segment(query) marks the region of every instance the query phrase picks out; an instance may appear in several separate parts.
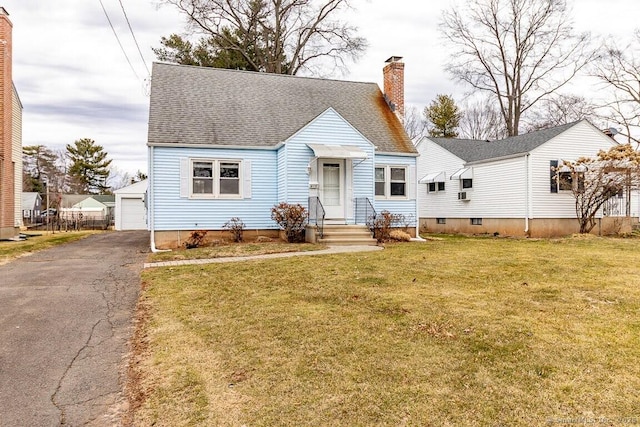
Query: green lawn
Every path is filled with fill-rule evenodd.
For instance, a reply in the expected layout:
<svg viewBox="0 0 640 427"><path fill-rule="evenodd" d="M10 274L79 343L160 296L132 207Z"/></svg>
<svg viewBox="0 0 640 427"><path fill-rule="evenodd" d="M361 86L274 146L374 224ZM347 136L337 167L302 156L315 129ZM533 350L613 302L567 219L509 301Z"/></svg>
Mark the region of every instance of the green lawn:
<svg viewBox="0 0 640 427"><path fill-rule="evenodd" d="M28 255L34 252L55 246L84 238L91 234L95 234L97 231L61 232L53 233L44 231L38 232L27 233L29 236L27 240L17 242L9 241L0 241L0 265L6 264L12 260L22 256Z"/></svg>
<svg viewBox="0 0 640 427"><path fill-rule="evenodd" d="M239 263L153 269L144 272L141 305L145 320L138 331L134 364L136 405L133 417L134 425L180 426L193 425L258 426L304 425L359 426L381 425L450 426L532 426L571 421L608 420L608 425L622 425L624 420L640 421L640 240L585 238L538 240L446 237L442 240L388 245L384 251Z"/></svg>

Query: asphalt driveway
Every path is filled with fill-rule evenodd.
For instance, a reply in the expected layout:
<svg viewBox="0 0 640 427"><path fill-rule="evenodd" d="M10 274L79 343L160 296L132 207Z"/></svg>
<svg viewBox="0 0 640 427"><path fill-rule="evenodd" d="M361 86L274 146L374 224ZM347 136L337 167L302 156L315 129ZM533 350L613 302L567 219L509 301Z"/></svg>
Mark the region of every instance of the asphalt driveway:
<svg viewBox="0 0 640 427"><path fill-rule="evenodd" d="M127 402L122 390L129 339L133 330L132 320L140 286L139 276L148 246L148 232L113 232L96 235L22 258L0 267L0 426L116 426Z"/></svg>

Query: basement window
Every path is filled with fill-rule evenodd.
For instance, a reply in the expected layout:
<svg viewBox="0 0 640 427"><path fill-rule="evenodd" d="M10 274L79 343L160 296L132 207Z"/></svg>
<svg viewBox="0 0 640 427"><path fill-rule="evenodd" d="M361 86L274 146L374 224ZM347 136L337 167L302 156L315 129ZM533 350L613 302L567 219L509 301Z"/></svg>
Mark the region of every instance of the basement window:
<svg viewBox="0 0 640 427"><path fill-rule="evenodd" d="M473 225L482 225L482 218L470 218L470 224Z"/></svg>

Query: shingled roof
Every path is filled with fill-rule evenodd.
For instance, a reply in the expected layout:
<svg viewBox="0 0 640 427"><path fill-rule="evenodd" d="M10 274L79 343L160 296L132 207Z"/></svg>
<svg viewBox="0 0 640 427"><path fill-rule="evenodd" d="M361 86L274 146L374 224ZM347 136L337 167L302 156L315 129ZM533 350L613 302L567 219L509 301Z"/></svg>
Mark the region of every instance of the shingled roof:
<svg viewBox="0 0 640 427"><path fill-rule="evenodd" d="M525 134L494 141L462 139L442 138L429 138L429 139L468 163L493 159L521 154L525 154L579 123L579 121L555 127L532 132Z"/></svg>
<svg viewBox="0 0 640 427"><path fill-rule="evenodd" d="M286 140L330 107L337 112L377 147L378 152L416 153L414 146L397 118L388 106L377 84L301 77L262 73L158 63L153 63L148 140L149 145L159 144L224 145L264 147L274 146Z"/></svg>

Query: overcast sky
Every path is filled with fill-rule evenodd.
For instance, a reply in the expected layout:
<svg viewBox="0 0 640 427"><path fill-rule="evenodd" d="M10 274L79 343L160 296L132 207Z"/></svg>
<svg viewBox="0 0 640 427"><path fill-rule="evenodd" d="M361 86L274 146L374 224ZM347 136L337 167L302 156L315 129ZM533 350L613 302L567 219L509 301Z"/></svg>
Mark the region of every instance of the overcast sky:
<svg viewBox="0 0 640 427"><path fill-rule="evenodd" d="M146 148L148 109L148 73L155 58L150 48L159 46L160 36L183 32L185 22L181 15L169 6L158 7L155 0L101 0L130 61L129 65L108 22L99 0L6 0L0 3L8 12L13 25L13 78L23 105L23 145L43 144L51 148L59 148L80 138L91 138L104 147L118 169L134 174L138 169L147 172ZM407 103L422 108L442 92L460 99L466 88L454 86L442 68L448 55L438 34L438 23L443 9L455 0L354 0L358 13L348 16L360 29L359 34L368 40L370 47L357 64L350 65L348 74L331 76L334 78L381 83L384 60L391 56L403 56L405 64L405 94ZM573 0L574 25L578 31L591 31L596 35L612 35L617 38L631 37L640 13L640 0ZM123 5L144 59L138 53L119 1Z"/></svg>

